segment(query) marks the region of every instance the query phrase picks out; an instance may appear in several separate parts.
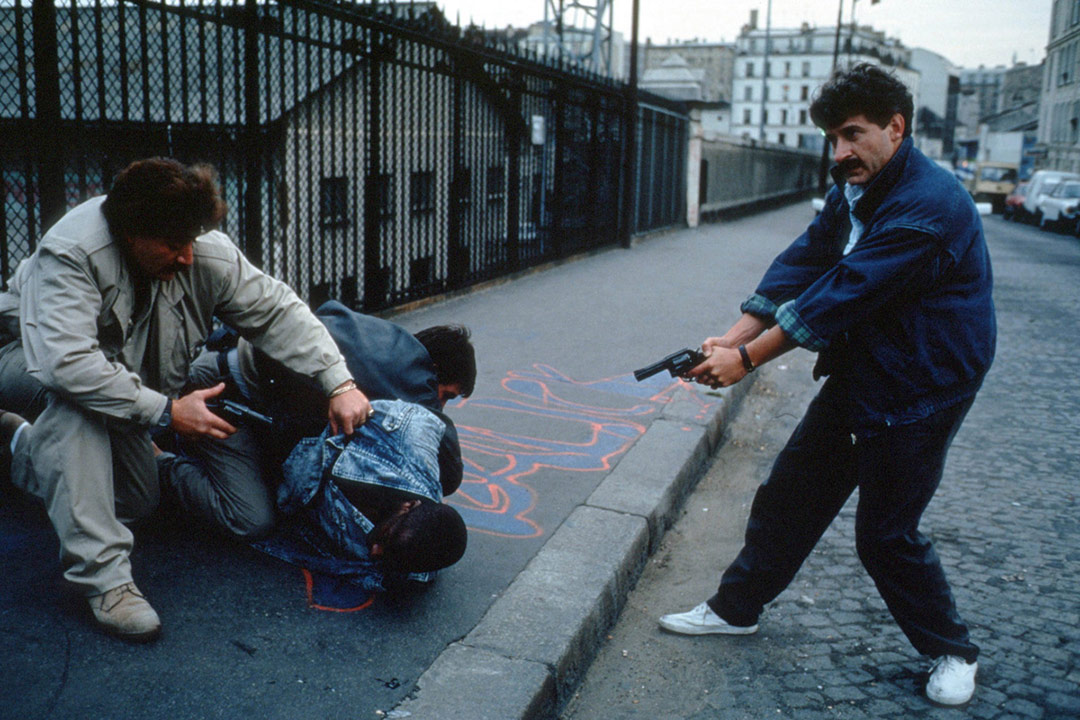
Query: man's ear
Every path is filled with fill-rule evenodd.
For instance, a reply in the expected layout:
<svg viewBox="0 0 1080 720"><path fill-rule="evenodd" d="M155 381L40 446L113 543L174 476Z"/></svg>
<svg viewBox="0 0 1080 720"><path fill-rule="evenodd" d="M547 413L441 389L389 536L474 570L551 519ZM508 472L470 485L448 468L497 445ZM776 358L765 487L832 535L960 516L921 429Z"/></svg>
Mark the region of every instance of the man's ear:
<svg viewBox="0 0 1080 720"><path fill-rule="evenodd" d="M382 543L373 543L370 547L369 552L370 557L379 557L383 555L384 549Z"/></svg>
<svg viewBox="0 0 1080 720"><path fill-rule="evenodd" d="M904 116L900 113L895 113L891 119L888 127L890 134L890 138L894 143L903 138L905 129L905 123Z"/></svg>

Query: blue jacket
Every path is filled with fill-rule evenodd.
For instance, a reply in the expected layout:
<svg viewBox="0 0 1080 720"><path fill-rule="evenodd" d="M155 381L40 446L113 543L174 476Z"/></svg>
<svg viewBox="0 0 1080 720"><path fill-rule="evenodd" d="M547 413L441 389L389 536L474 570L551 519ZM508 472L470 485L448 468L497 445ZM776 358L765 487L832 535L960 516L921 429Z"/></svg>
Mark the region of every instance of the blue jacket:
<svg viewBox="0 0 1080 720"><path fill-rule="evenodd" d="M865 226L859 241L846 256L842 254L851 228L849 209L840 178L826 197L825 207L803 234L775 259L754 293L742 306L743 311L774 321L799 345L820 354L814 376L830 375L825 391L844 399L852 408L853 431L874 431L890 425L913 422L975 394L992 362L996 339L991 267L980 218L970 197L952 175L926 158L908 138L869 185L855 207L855 217Z"/></svg>
<svg viewBox="0 0 1080 720"><path fill-rule="evenodd" d="M319 437L306 438L296 445L283 466L284 480L278 489L278 507L288 520L271 538L255 543L256 547L276 557L326 575L342 576L368 590L382 590L383 575L379 564L370 557L366 538L375 526L347 498L339 485L344 482L390 488L439 503L442 495L437 454L445 426L439 418L421 406L401 401L373 400L373 417L357 429L353 436L331 435L328 427ZM434 578L434 573L411 574L412 579L426 581Z"/></svg>

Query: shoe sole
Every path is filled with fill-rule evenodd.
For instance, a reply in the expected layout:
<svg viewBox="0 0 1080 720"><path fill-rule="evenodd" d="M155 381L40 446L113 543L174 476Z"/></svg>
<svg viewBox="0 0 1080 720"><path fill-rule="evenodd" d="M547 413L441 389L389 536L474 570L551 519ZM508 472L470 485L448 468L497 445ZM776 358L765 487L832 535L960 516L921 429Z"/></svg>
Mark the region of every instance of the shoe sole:
<svg viewBox="0 0 1080 720"><path fill-rule="evenodd" d="M130 643L139 644L147 643L156 639L160 636L161 630L160 626L152 630L136 633L126 633L107 627L109 626L99 625L105 632L117 638Z"/></svg>
<svg viewBox="0 0 1080 720"><path fill-rule="evenodd" d="M749 626L745 627L731 626L725 629L688 627L677 626L666 624L662 618L658 625L663 629L674 634L689 635L731 635L735 636L748 635L756 633L758 629L757 625Z"/></svg>

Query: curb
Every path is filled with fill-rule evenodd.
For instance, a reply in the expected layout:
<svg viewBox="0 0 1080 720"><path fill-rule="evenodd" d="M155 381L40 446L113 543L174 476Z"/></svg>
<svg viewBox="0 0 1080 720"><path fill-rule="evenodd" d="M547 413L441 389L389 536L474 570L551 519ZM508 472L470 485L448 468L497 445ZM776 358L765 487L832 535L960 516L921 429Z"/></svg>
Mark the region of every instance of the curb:
<svg viewBox="0 0 1080 720"><path fill-rule="evenodd" d="M448 646L418 680L412 694L386 715L391 718L435 719L468 717L477 720L553 720L571 697L620 612L649 555L654 552L721 441L725 427L752 384L753 376L719 392L721 402L706 419L698 418L699 406L688 401L695 389L682 388L582 506L575 509L491 607L470 634Z"/></svg>

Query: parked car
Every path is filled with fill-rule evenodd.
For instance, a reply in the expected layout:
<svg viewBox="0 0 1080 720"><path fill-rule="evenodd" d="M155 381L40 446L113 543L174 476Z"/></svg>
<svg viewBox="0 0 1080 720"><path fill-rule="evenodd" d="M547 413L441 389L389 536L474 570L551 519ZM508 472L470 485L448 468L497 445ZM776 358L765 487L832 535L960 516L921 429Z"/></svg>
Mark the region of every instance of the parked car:
<svg viewBox="0 0 1080 720"><path fill-rule="evenodd" d="M1037 204L1037 214L1041 228L1051 227L1058 228L1065 224L1076 225L1080 203L1080 180L1065 180L1058 183L1048 195L1042 195Z"/></svg>
<svg viewBox="0 0 1080 720"><path fill-rule="evenodd" d="M964 183L966 187L976 202L990 202L995 213L1003 210L1005 197L1016 187L1018 176L1018 165L1014 163L988 162L981 162L976 165L973 177Z"/></svg>
<svg viewBox="0 0 1080 720"><path fill-rule="evenodd" d="M1003 219L1008 220L1014 219L1017 212L1017 208L1022 207L1025 198L1027 194L1029 183L1023 182L1016 186L1012 192L1005 199L1004 207L1002 213Z"/></svg>
<svg viewBox="0 0 1080 720"><path fill-rule="evenodd" d="M1021 219L1039 221L1037 205L1040 197L1044 194L1048 194L1056 184L1066 179L1073 180L1080 179L1080 175L1068 172L1048 170L1041 170L1034 173L1029 182L1028 192L1022 204L1017 210Z"/></svg>

